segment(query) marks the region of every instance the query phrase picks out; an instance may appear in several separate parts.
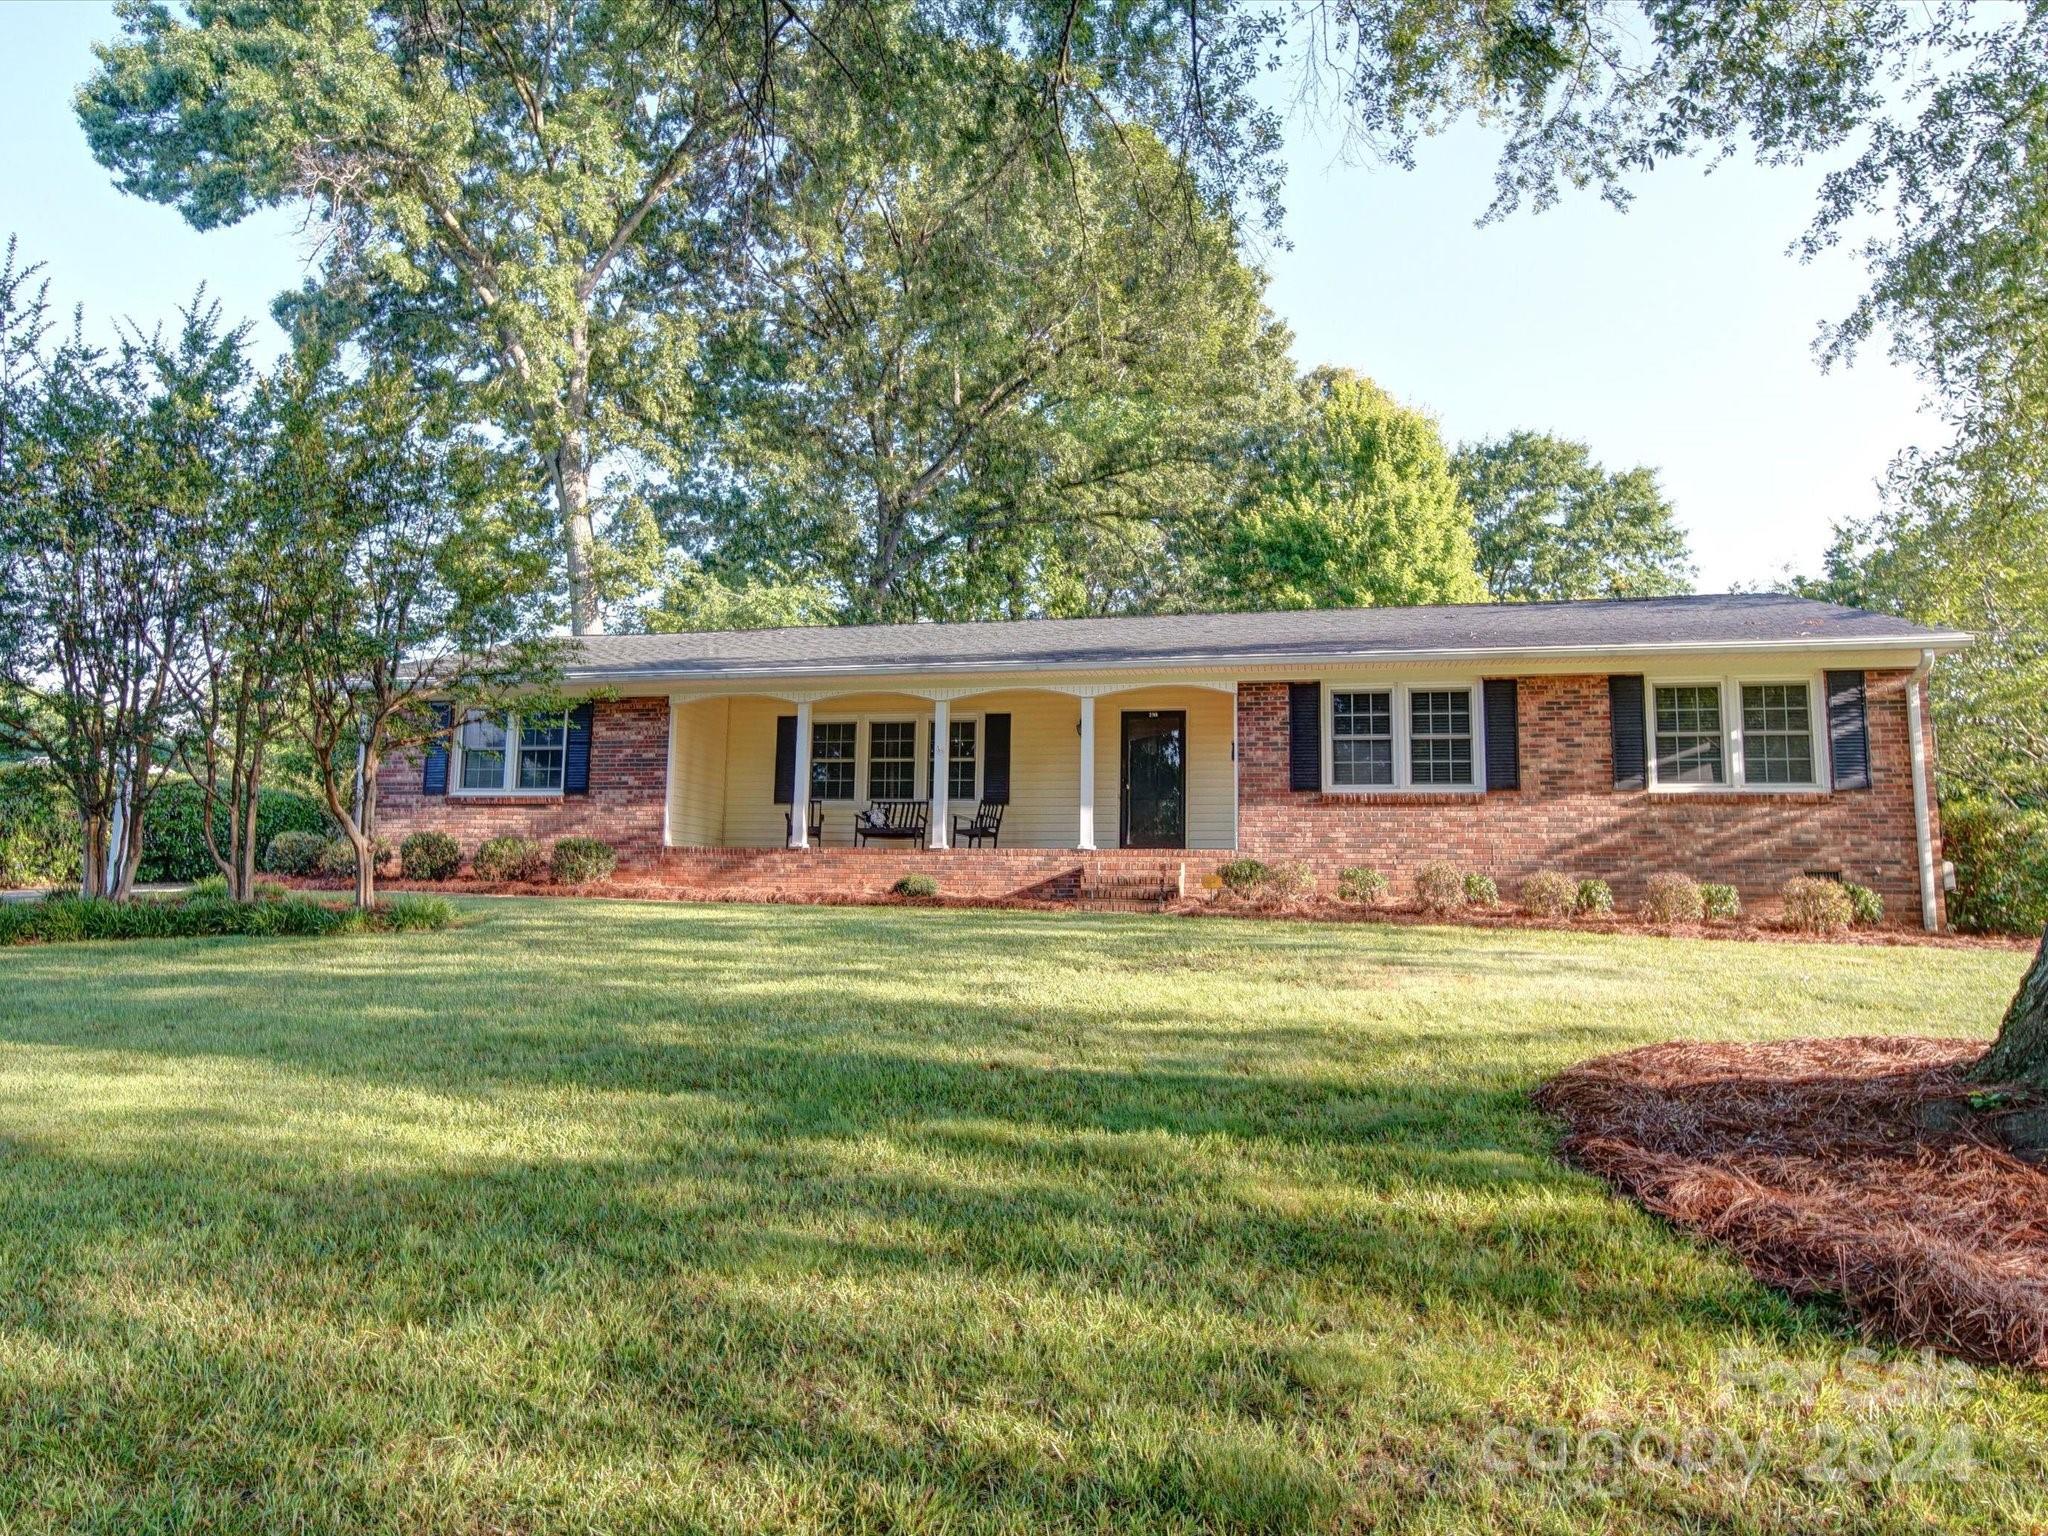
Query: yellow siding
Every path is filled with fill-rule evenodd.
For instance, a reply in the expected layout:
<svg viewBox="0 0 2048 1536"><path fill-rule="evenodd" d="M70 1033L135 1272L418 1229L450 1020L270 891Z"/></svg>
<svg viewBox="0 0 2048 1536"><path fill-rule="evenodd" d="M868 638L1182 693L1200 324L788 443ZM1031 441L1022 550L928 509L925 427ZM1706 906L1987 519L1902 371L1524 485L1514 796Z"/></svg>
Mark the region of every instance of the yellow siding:
<svg viewBox="0 0 2048 1536"><path fill-rule="evenodd" d="M669 779L669 844L676 846L718 846L723 839L726 796L726 764L729 703L723 698L677 701L672 706Z"/></svg>
<svg viewBox="0 0 2048 1536"><path fill-rule="evenodd" d="M1188 721L1188 844L1195 848L1230 848L1235 838L1235 783L1231 750L1233 715L1231 695L1213 689L1164 687L1106 695L1097 700L1096 826L1098 846L1117 846L1122 711L1126 709L1183 709ZM1007 712L1012 718L1011 797L1003 826L1002 847L1071 848L1078 837L1078 699L1070 694L1007 688L957 699L950 705L955 719ZM786 837L784 809L773 802L773 752L777 717L795 712L792 704L763 696L730 699L724 730L722 844L739 847L778 846ZM926 798L931 704L924 700L889 694L868 694L818 701L813 719L918 719L918 792ZM827 803L824 840L829 846L850 844L853 804ZM866 734L860 734L857 792L865 794ZM682 799L672 805L673 827L685 826ZM965 816L972 804L954 801L951 810Z"/></svg>
<svg viewBox="0 0 2048 1536"><path fill-rule="evenodd" d="M1235 845L1235 777L1231 747L1234 729L1233 695L1210 688L1159 687L1104 695L1096 700L1096 839L1098 847L1118 847L1121 776L1122 715L1126 711L1174 710L1185 712L1187 736L1187 846L1198 849L1229 849Z"/></svg>

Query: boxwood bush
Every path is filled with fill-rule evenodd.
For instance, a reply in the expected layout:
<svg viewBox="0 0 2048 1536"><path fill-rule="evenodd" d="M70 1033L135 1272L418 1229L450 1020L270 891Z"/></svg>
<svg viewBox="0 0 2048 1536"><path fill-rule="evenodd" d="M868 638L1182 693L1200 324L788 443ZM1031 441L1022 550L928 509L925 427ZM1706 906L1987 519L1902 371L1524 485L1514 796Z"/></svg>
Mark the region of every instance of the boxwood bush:
<svg viewBox="0 0 2048 1536"><path fill-rule="evenodd" d="M1739 918L1741 911L1739 891L1732 885L1721 883L1711 883L1700 886L1700 894L1704 919L1711 922L1731 922Z"/></svg>
<svg viewBox="0 0 2048 1536"><path fill-rule="evenodd" d="M489 838L479 848L472 861L473 872L481 880L530 882L542 879L549 871L551 861L535 839L512 835Z"/></svg>
<svg viewBox="0 0 2048 1536"><path fill-rule="evenodd" d="M461 860L460 849L452 837L438 831L420 831L408 835L400 844L400 865L402 877L410 880L440 881L452 878L458 871Z"/></svg>
<svg viewBox="0 0 2048 1536"><path fill-rule="evenodd" d="M2048 926L2048 809L2024 810L1985 800L1956 799L1944 802L1941 809L1945 851L1956 867L1957 888L1949 900L1949 915L1957 927L1967 931L2039 934Z"/></svg>
<svg viewBox="0 0 2048 1536"><path fill-rule="evenodd" d="M1649 877L1640 911L1642 921L1663 926L1697 923L1704 919L1705 905L1699 885L1690 877L1681 873L1663 872Z"/></svg>
<svg viewBox="0 0 2048 1536"><path fill-rule="evenodd" d="M316 873L330 839L322 832L289 830L276 835L264 846L260 860L261 868L270 873L294 876L306 876Z"/></svg>
<svg viewBox="0 0 2048 1536"><path fill-rule="evenodd" d="M1418 902L1424 911L1438 915L1445 915L1462 909L1466 899L1465 878L1453 863L1442 860L1425 862L1417 871L1415 881Z"/></svg>
<svg viewBox="0 0 2048 1536"><path fill-rule="evenodd" d="M1482 872L1473 871L1466 874L1463 879L1463 893L1468 905L1484 908L1493 908L1499 905L1498 886L1492 877Z"/></svg>
<svg viewBox="0 0 2048 1536"><path fill-rule="evenodd" d="M1584 878L1579 881L1574 907L1579 916L1605 916L1614 912L1615 902L1610 883L1600 878Z"/></svg>
<svg viewBox="0 0 2048 1536"><path fill-rule="evenodd" d="M553 846L550 861L552 875L559 883L575 885L597 882L609 878L616 869L617 859L615 850L602 840L585 837L560 838Z"/></svg>
<svg viewBox="0 0 2048 1536"><path fill-rule="evenodd" d="M1882 924L1884 916L1884 905L1881 897L1869 887L1852 882L1844 884L1844 890L1850 901L1853 922L1859 926L1877 926Z"/></svg>
<svg viewBox="0 0 2048 1536"><path fill-rule="evenodd" d="M1371 868L1353 867L1340 871L1337 886L1337 894L1342 901L1368 905L1376 904L1384 899L1389 888L1389 882L1381 872Z"/></svg>
<svg viewBox="0 0 2048 1536"><path fill-rule="evenodd" d="M1217 875L1224 888L1233 894L1241 896L1253 896L1261 892L1270 878L1271 872L1266 864L1256 858L1243 857L1226 862L1218 867Z"/></svg>
<svg viewBox="0 0 2048 1536"><path fill-rule="evenodd" d="M1578 884L1568 875L1558 871L1542 871L1530 877L1522 883L1519 894L1523 912L1532 917L1555 919L1571 917L1578 893Z"/></svg>
<svg viewBox="0 0 2048 1536"><path fill-rule="evenodd" d="M931 876L924 874L908 874L898 879L892 888L894 894L907 899L929 900L936 897L938 893L937 881Z"/></svg>
<svg viewBox="0 0 2048 1536"><path fill-rule="evenodd" d="M1845 886L1835 879L1801 876L1787 881L1782 889L1784 921L1787 926L1798 931L1824 935L1837 933L1849 927L1854 918L1854 906Z"/></svg>

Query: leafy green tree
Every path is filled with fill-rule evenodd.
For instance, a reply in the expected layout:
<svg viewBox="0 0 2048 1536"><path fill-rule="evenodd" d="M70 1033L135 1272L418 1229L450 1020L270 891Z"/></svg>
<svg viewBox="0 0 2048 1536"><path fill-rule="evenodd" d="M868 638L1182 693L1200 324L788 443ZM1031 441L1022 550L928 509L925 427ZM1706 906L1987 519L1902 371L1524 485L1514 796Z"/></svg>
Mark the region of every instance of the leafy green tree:
<svg viewBox="0 0 2048 1536"><path fill-rule="evenodd" d="M1586 444L1542 433L1522 431L1459 448L1452 466L1473 516L1479 572L1495 600L1560 600L1668 595L1690 591L1692 571L1686 537L1648 467L1610 473L1594 461Z"/></svg>
<svg viewBox="0 0 2048 1536"><path fill-rule="evenodd" d="M1486 593L1476 573L1471 515L1461 500L1447 451L1434 419L1399 402L1372 381L1347 370L1324 367L1299 381L1299 416L1256 455L1244 500L1229 518L1208 573L1215 602L1239 609L1371 606L1484 601Z"/></svg>
<svg viewBox="0 0 2048 1536"><path fill-rule="evenodd" d="M670 503L678 535L728 580L823 584L845 618L868 621L1070 610L1085 599L1072 567L1126 531L1212 515L1227 496L1239 445L1283 375L1285 336L1262 307L1260 277L1237 259L1233 224L1191 197L1183 172L1154 137L1137 129L1078 143L1056 176L1028 153L1029 124L975 97L978 62L965 52L925 80L915 100L867 115L850 91L831 116L840 128L814 151L814 173L765 219L754 262L759 305L735 312L706 347L706 395L717 402L696 472Z"/></svg>
<svg viewBox="0 0 2048 1536"><path fill-rule="evenodd" d="M125 898L133 888L149 804L164 780L176 718L175 670L192 626L205 529L214 523L232 471L234 401L247 377L242 332L222 330L217 309L195 302L174 336L129 334L111 351L88 346L77 330L46 350L45 298L32 269L18 265L11 246L0 276L0 738L33 749L60 779L80 820L82 894Z"/></svg>
<svg viewBox="0 0 2048 1536"><path fill-rule="evenodd" d="M307 561L294 606L301 620L291 650L297 670L297 704L320 795L357 855L357 905L375 905L374 786L386 756L422 747L441 730L432 706L438 699L497 709L519 694L528 708L553 705L554 648L540 638L551 614L543 599L552 573L530 496L503 452L449 419L447 398L401 372L375 372L351 381L327 363L316 368L317 385L290 420L299 489L299 542Z"/></svg>

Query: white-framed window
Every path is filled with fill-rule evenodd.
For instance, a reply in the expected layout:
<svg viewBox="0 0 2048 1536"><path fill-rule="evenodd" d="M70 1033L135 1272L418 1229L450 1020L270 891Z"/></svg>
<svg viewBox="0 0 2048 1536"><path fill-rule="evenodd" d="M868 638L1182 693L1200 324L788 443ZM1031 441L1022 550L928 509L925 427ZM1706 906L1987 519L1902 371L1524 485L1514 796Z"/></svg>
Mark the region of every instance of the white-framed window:
<svg viewBox="0 0 2048 1536"><path fill-rule="evenodd" d="M1483 790L1483 722L1477 681L1329 684L1324 689L1324 782L1333 792L1474 792Z"/></svg>
<svg viewBox="0 0 2048 1536"><path fill-rule="evenodd" d="M488 794L560 794L564 789L568 722L565 714L558 713L523 717L516 712L500 714L473 710L466 714L455 736L453 781L457 793Z"/></svg>
<svg viewBox="0 0 2048 1536"><path fill-rule="evenodd" d="M1829 788L1822 710L1825 691L1818 677L1738 676L1648 679L1645 691L1649 744L1649 783L1652 790L1675 793L1726 790L1753 792L1823 791Z"/></svg>
<svg viewBox="0 0 2048 1536"><path fill-rule="evenodd" d="M814 720L811 733L811 775L809 795L813 801L853 801L856 796L856 745L858 721L848 720Z"/></svg>
<svg viewBox="0 0 2048 1536"><path fill-rule="evenodd" d="M947 794L949 801L973 802L979 799L978 766L979 721L974 718L950 720L948 733Z"/></svg>
<svg viewBox="0 0 2048 1536"><path fill-rule="evenodd" d="M917 756L918 726L916 720L874 720L869 723L868 780L867 798L871 801L907 801L917 799Z"/></svg>

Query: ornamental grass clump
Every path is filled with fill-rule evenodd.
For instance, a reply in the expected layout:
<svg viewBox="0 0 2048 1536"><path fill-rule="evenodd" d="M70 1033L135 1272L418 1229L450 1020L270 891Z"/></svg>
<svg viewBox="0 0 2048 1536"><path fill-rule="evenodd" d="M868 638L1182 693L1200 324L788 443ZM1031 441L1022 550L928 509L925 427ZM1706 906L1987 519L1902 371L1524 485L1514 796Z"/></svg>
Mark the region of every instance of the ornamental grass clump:
<svg viewBox="0 0 2048 1536"><path fill-rule="evenodd" d="M1572 916L1580 885L1569 876L1559 871L1542 871L1524 881L1519 892L1522 911L1533 918L1562 919Z"/></svg>
<svg viewBox="0 0 2048 1536"><path fill-rule="evenodd" d="M1667 927L1702 922L1705 909L1700 887L1691 877L1680 873L1665 872L1651 875L1646 886L1646 894L1638 913L1644 922Z"/></svg>
<svg viewBox="0 0 2048 1536"><path fill-rule="evenodd" d="M530 882L540 880L549 872L550 860L537 840L514 835L505 835L485 840L472 860L473 873L481 880Z"/></svg>
<svg viewBox="0 0 2048 1536"><path fill-rule="evenodd" d="M408 835L400 845L400 869L404 879L436 882L453 878L460 866L460 849L452 837L436 831L420 831Z"/></svg>
<svg viewBox="0 0 2048 1536"><path fill-rule="evenodd" d="M1739 918L1742 910L1739 893L1733 885L1722 883L1711 883L1700 886L1700 893L1704 919L1709 922L1733 922Z"/></svg>
<svg viewBox="0 0 2048 1536"><path fill-rule="evenodd" d="M1385 899L1390 884L1383 874L1372 868L1354 867L1341 870L1337 884L1337 895L1341 901L1363 905L1376 905Z"/></svg>
<svg viewBox="0 0 2048 1536"><path fill-rule="evenodd" d="M1855 908L1849 893L1841 882L1826 878L1799 876L1787 881L1782 889L1784 923L1788 927L1796 931L1820 935L1832 935L1847 929L1855 919Z"/></svg>
<svg viewBox="0 0 2048 1536"><path fill-rule="evenodd" d="M1464 876L1455 865L1443 860L1432 860L1422 865L1415 874L1415 886L1418 903L1424 912L1436 915L1447 915L1462 910L1467 899Z"/></svg>
<svg viewBox="0 0 2048 1536"><path fill-rule="evenodd" d="M560 883L575 885L592 883L608 879L616 870L617 856L612 846L599 839L584 837L560 838L553 846L550 861L553 878Z"/></svg>

